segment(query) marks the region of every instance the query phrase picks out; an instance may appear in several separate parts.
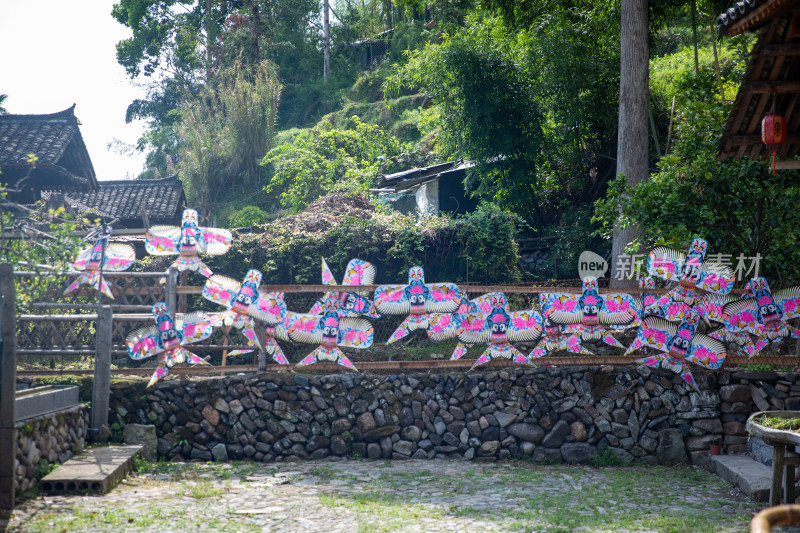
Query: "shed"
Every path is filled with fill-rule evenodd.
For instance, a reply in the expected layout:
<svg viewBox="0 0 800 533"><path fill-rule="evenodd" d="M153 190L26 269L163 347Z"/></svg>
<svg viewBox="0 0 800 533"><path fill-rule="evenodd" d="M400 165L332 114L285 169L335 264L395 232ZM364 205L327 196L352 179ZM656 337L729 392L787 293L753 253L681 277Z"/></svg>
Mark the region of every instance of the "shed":
<svg viewBox="0 0 800 533"><path fill-rule="evenodd" d="M41 191L46 188L67 186L86 191L95 191L98 183L92 163L79 129L80 123L74 113L75 105L57 113L40 115L0 114L0 182L7 184L12 189L18 189L22 192L9 194L9 200L28 204L39 200ZM33 166L29 161L31 153L38 158Z"/></svg>
<svg viewBox="0 0 800 533"><path fill-rule="evenodd" d="M718 16L717 26L721 36L733 36L749 31L758 31L757 41L753 48L744 79L739 89L724 128L719 149L719 159L748 157L752 159L764 159L772 154L772 150L761 143L760 126L763 116L773 110L787 119L787 142L780 146L778 168L800 168L800 161L784 161L800 153L800 51L800 3L796 0L742 0Z"/></svg>
<svg viewBox="0 0 800 533"><path fill-rule="evenodd" d="M477 200L466 196L463 183L467 170L475 165L467 160L443 163L426 167L416 168L396 173L379 175L376 181L376 188L370 191L378 195L378 199L407 214L416 212L436 216L443 212L454 213L465 213L473 210L477 205Z"/></svg>

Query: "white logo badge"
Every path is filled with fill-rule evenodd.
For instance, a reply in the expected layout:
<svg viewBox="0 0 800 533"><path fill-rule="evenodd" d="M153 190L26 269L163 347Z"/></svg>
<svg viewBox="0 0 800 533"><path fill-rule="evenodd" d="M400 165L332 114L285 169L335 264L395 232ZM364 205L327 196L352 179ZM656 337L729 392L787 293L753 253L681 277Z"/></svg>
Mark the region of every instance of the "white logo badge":
<svg viewBox="0 0 800 533"><path fill-rule="evenodd" d="M590 251L585 251L580 254L578 267L580 279L590 276L598 278L603 277L606 273L608 269L608 265L607 261L597 254Z"/></svg>

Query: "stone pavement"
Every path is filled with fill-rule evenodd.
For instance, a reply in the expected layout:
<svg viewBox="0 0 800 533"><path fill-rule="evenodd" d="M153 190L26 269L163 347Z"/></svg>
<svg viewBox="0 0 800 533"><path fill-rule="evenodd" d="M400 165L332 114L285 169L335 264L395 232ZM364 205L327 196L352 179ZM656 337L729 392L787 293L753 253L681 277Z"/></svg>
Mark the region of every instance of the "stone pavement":
<svg viewBox="0 0 800 533"><path fill-rule="evenodd" d="M716 476L687 467L631 467L545 466L524 462L490 463L439 460L427 461L386 461L340 460L269 465L246 462L224 463L151 463L109 493L101 496L42 496L20 503L8 525L10 531L272 531L279 532L434 531L485 532L492 531L746 531L751 513L758 507Z"/></svg>

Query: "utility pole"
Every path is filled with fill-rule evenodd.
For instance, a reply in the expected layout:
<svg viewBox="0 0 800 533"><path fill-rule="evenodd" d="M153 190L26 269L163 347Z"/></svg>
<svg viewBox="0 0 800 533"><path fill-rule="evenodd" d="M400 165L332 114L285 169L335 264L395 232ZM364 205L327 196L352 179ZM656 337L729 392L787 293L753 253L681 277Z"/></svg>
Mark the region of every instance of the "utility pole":
<svg viewBox="0 0 800 533"><path fill-rule="evenodd" d="M323 0L323 25L324 41L323 45L324 59L324 63L323 74L324 84L327 84L330 72L330 36L329 13L329 0Z"/></svg>

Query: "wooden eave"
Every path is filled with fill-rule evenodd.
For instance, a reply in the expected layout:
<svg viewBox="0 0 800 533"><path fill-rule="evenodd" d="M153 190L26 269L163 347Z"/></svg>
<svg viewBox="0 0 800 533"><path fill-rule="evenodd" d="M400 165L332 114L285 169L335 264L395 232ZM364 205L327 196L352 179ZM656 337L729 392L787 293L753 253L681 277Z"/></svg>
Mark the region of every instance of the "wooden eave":
<svg viewBox="0 0 800 533"><path fill-rule="evenodd" d="M800 25L800 12L784 10L783 14L769 21L759 31L758 39L753 48L746 72L725 125L720 143L719 160L731 158L737 160L747 157L751 159L765 159L774 151L761 143L760 126L763 116L773 110L786 118L788 139L777 151L781 159L794 157L800 153ZM781 3L776 0L764 6Z"/></svg>
<svg viewBox="0 0 800 533"><path fill-rule="evenodd" d="M749 9L747 3L742 3L745 9L745 13L735 20L725 25L720 25L720 34L730 37L749 31L753 31L763 26L776 18L781 16L791 11L796 11L798 8L797 0L769 0Z"/></svg>

